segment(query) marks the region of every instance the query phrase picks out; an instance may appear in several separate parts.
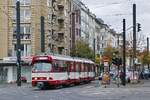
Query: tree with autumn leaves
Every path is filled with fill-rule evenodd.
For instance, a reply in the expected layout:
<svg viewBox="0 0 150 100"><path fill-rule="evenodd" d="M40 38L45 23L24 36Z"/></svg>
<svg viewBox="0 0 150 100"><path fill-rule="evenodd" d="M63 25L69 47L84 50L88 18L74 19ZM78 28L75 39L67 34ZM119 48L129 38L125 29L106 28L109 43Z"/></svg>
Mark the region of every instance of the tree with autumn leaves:
<svg viewBox="0 0 150 100"><path fill-rule="evenodd" d="M83 41L79 40L77 41L76 42L75 46L71 51L71 56L85 58L90 59L94 61L95 60L94 57L94 51L90 48L88 43L87 43Z"/></svg>
<svg viewBox="0 0 150 100"><path fill-rule="evenodd" d="M138 57L143 65L145 65L150 64L150 53L147 52L147 50L145 50L139 54Z"/></svg>
<svg viewBox="0 0 150 100"><path fill-rule="evenodd" d="M80 40L76 41L75 47L71 50L71 56L79 57L83 58L87 58L92 60L95 61L94 55L94 51L88 46L90 45L86 43L83 41ZM112 59L113 55L113 53L117 51L118 50L110 46L109 46L105 48L104 47L104 51L103 56L108 57L110 59Z"/></svg>
<svg viewBox="0 0 150 100"><path fill-rule="evenodd" d="M104 51L103 55L104 57L108 57L110 60L111 61L114 55L112 54L116 53L120 53L119 52L117 49L110 46L109 46L105 48L104 47Z"/></svg>
<svg viewBox="0 0 150 100"><path fill-rule="evenodd" d="M140 60L141 64L145 64L149 63L150 59L149 61L149 55L146 49L145 48L146 44L145 46L146 42L146 39L144 35L142 34L138 34L137 32L136 43L136 57ZM127 37L128 35L126 42L126 57L131 57L133 60L133 36L132 32L128 33L127 32Z"/></svg>
<svg viewBox="0 0 150 100"><path fill-rule="evenodd" d="M94 51L89 47L89 44L84 42L84 41L79 40L77 41L76 42L75 46L71 51L71 56L85 58L90 59L94 61L95 61L94 55ZM150 64L150 55L149 53L148 55L146 50L142 51L142 52L137 50L137 58L140 59L140 62L145 65L146 64ZM105 48L104 49L103 56L108 57L110 60L110 62L113 57L113 54L117 52L121 54L119 54L121 57L122 53L122 52L120 52L119 51L117 48L114 48L110 46L109 46ZM128 57L133 54L133 52L132 48L127 46L126 51L126 56ZM123 51L121 49L120 51Z"/></svg>

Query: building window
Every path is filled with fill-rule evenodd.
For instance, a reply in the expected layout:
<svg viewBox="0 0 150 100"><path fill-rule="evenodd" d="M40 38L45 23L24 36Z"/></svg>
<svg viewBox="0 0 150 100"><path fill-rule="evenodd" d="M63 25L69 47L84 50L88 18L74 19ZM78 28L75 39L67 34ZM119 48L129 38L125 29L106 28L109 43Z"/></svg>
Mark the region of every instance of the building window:
<svg viewBox="0 0 150 100"><path fill-rule="evenodd" d="M30 56L31 54L31 45L29 44L21 44L20 46L21 52L21 56ZM16 51L17 49L16 44L14 44L13 56L16 56Z"/></svg>
<svg viewBox="0 0 150 100"><path fill-rule="evenodd" d="M76 30L76 34L78 37L79 33L78 29L76 29Z"/></svg>
<svg viewBox="0 0 150 100"><path fill-rule="evenodd" d="M30 26L26 26L22 25L24 26L20 26L20 33L23 34L30 34L30 30L31 30ZM13 34L16 33L16 26L14 26L13 29Z"/></svg>
<svg viewBox="0 0 150 100"><path fill-rule="evenodd" d="M13 12L12 19L15 23L16 21L16 9L13 9Z"/></svg>
<svg viewBox="0 0 150 100"><path fill-rule="evenodd" d="M24 49L24 45L22 43L20 46L21 51L25 50ZM15 52L17 49L17 45L15 43L14 48Z"/></svg>
<svg viewBox="0 0 150 100"><path fill-rule="evenodd" d="M47 6L51 6L51 0L47 0Z"/></svg>
<svg viewBox="0 0 150 100"><path fill-rule="evenodd" d="M71 12L72 5L70 1L69 4L69 12Z"/></svg>
<svg viewBox="0 0 150 100"><path fill-rule="evenodd" d="M31 12L30 9L21 9L20 12L21 21L30 20L31 16Z"/></svg>
<svg viewBox="0 0 150 100"><path fill-rule="evenodd" d="M31 16L31 12L30 9L25 9L24 12L24 18L28 20L28 18L29 20Z"/></svg>
<svg viewBox="0 0 150 100"><path fill-rule="evenodd" d="M16 5L17 0L13 0L13 5Z"/></svg>
<svg viewBox="0 0 150 100"><path fill-rule="evenodd" d="M70 28L70 39L72 36L72 28Z"/></svg>
<svg viewBox="0 0 150 100"><path fill-rule="evenodd" d="M104 36L101 36L101 40L104 40Z"/></svg>
<svg viewBox="0 0 150 100"><path fill-rule="evenodd" d="M102 44L101 47L104 48L104 44Z"/></svg>
<svg viewBox="0 0 150 100"><path fill-rule="evenodd" d="M13 34L16 34L16 26L14 26L13 29Z"/></svg>
<svg viewBox="0 0 150 100"><path fill-rule="evenodd" d="M31 35L30 30L31 29L30 26L20 26L20 29L21 37L19 38L24 39L31 39ZM13 29L13 39L16 39L16 26L14 26Z"/></svg>
<svg viewBox="0 0 150 100"><path fill-rule="evenodd" d="M79 21L79 11L77 9L76 14L76 23L80 22Z"/></svg>
<svg viewBox="0 0 150 100"><path fill-rule="evenodd" d="M20 4L23 5L30 5L31 1L32 0L20 0ZM15 5L17 1L18 0L13 0L13 4Z"/></svg>
<svg viewBox="0 0 150 100"><path fill-rule="evenodd" d="M31 13L30 9L20 9L20 17L21 21L27 21L31 19ZM13 20L16 21L16 10L14 8L13 13Z"/></svg>

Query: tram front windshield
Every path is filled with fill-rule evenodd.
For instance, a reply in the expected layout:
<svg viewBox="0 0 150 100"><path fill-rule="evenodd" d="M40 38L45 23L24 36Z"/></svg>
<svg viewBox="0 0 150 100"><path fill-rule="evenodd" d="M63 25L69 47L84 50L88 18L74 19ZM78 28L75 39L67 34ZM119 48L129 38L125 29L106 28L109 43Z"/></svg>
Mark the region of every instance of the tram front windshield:
<svg viewBox="0 0 150 100"><path fill-rule="evenodd" d="M34 72L40 72L38 71L43 72L41 71L46 72L51 71L52 67L52 64L50 63L42 62L38 62L34 64L33 69Z"/></svg>

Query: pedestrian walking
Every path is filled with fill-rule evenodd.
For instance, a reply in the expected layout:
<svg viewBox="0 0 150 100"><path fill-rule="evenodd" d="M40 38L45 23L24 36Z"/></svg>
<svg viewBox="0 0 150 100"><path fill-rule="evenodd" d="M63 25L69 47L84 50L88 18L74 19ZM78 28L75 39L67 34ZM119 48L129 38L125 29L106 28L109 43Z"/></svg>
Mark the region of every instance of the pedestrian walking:
<svg viewBox="0 0 150 100"><path fill-rule="evenodd" d="M120 75L121 84L123 85L124 74L121 70Z"/></svg>

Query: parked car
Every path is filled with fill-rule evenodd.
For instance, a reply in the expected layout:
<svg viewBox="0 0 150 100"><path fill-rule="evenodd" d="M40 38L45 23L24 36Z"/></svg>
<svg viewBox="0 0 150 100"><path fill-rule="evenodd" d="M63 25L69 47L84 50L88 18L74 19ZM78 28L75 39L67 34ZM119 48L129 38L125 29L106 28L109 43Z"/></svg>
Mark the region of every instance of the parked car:
<svg viewBox="0 0 150 100"><path fill-rule="evenodd" d="M141 78L146 79L150 78L150 70L149 69L146 69L142 70L141 74Z"/></svg>
<svg viewBox="0 0 150 100"><path fill-rule="evenodd" d="M26 83L27 83L27 78L25 76L21 76L21 82ZM17 80L16 81L17 83Z"/></svg>
<svg viewBox="0 0 150 100"><path fill-rule="evenodd" d="M26 83L27 82L27 78L24 76L22 76L21 79L22 82Z"/></svg>

